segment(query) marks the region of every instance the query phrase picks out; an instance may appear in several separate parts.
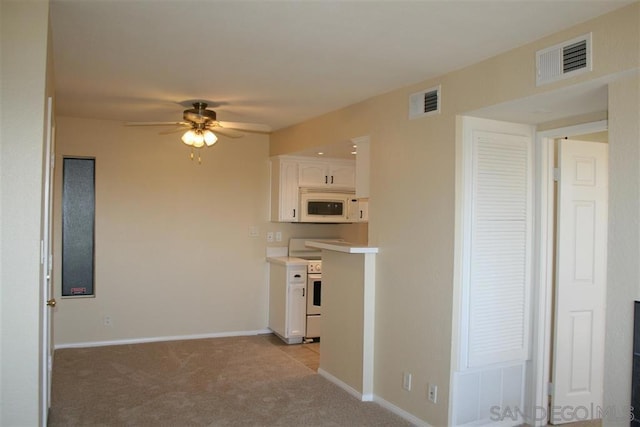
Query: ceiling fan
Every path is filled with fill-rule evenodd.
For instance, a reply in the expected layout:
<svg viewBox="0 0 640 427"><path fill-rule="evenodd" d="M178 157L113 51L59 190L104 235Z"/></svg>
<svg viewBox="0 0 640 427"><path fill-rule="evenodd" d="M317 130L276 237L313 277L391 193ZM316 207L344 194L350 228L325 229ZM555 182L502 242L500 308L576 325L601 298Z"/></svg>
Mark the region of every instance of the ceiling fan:
<svg viewBox="0 0 640 427"><path fill-rule="evenodd" d="M191 109L184 110L183 115L183 121L159 122L126 122L125 125L130 126L179 126L175 129L160 132L160 134L167 134L185 131L181 139L187 145L193 148L200 148L205 146L213 146L217 141L217 134L233 138L237 138L243 136L243 132L268 133L272 130L269 126L262 124L238 122L220 121L217 120L215 111L207 108L208 104L204 102L194 102ZM191 156L193 159L193 151Z"/></svg>

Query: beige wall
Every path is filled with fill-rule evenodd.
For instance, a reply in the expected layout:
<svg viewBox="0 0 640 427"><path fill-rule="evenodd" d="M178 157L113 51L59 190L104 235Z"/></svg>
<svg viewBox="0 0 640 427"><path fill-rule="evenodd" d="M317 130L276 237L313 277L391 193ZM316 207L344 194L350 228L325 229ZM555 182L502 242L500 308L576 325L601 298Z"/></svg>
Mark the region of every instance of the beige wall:
<svg viewBox="0 0 640 427"><path fill-rule="evenodd" d="M453 73L388 93L277 132L272 136L271 155L284 154L362 135L371 136L371 173L369 243L380 248L377 260L375 386L375 394L433 425L446 425L448 421L450 366L452 330L454 207L454 167L456 128L456 116L488 106L521 98L598 78L611 77L618 73L638 68L639 3ZM594 70L581 76L538 88L535 84L535 51L564 41L593 31ZM442 88L442 114L409 122L407 108L409 95L417 90L430 88L440 84ZM438 405L430 404L426 398L427 382L438 385ZM413 390L407 393L401 389L402 371L413 373ZM624 129L633 123L624 118L618 126ZM624 257L625 265L636 262Z"/></svg>
<svg viewBox="0 0 640 427"><path fill-rule="evenodd" d="M0 426L35 426L40 424L40 395L39 390L40 360L40 316L42 305L39 282L41 209L45 98L47 91L47 61L48 1L31 2L1 1L1 38L2 45L1 51L0 140L0 402Z"/></svg>
<svg viewBox="0 0 640 427"><path fill-rule="evenodd" d="M630 404L633 326L633 300L640 300L640 228L638 221L640 216L640 78L637 74L611 84L609 90L609 155L610 161L608 255L606 336L604 406L618 408L619 415ZM616 422L609 420L605 425L629 425L628 420L620 419Z"/></svg>
<svg viewBox="0 0 640 427"><path fill-rule="evenodd" d="M96 159L95 298L62 299L55 309L55 345L134 339L240 332L262 330L267 327L267 274L265 258L267 231L283 231L283 242L273 244L286 246L289 237L338 237L350 235L348 226L268 223L269 183L268 136L251 134L232 140L222 138L214 147L202 150L202 164L189 160L189 148L180 143L180 134L158 135L160 129L124 127L120 122L57 117L55 214L55 294L60 297L61 227L61 180L63 156L88 156ZM250 226L257 226L261 237L249 238ZM104 316L111 316L112 326L104 326Z"/></svg>
<svg viewBox="0 0 640 427"><path fill-rule="evenodd" d="M640 9L637 4L455 73L386 94L275 134L270 155L291 153L309 147L367 134L372 136L372 164L370 240L382 249L378 259L377 319L376 394L435 425L447 424L451 315L454 115L638 67L638 22ZM38 424L37 392L39 325L38 269L42 154L42 119L44 112L47 2L2 2L2 81L0 141L0 274L1 280L0 297L0 425L34 425ZM117 199L107 210L123 222L110 242L99 241L98 251L103 251L96 299L89 303L98 310L118 305L112 333L105 333L95 319L103 316L81 308L83 301L64 301L60 306L76 312L74 319L67 315L66 324L81 326L69 340L125 338L130 335L118 323L129 320L139 333L154 332L169 321L175 295L162 296L168 311L161 313L141 299L140 295L166 291L169 280L151 281L161 275L154 271L136 271L136 257L153 262L163 271L171 270L160 264L164 252L171 252L188 267L198 265L197 271L185 273L188 278L209 285L231 277L231 273L220 273L209 281L202 264L166 247L153 248L160 257L134 251L149 248L142 242L153 230L143 224L139 212L127 215ZM638 188L632 182L612 198L612 208L637 201L623 211L609 242L615 261L609 261L610 280L618 284L609 288L608 302L625 304L640 296L637 267L637 237L631 236L631 255L621 253L627 249L624 231L637 229ZM533 81L533 51L584 33L594 31L595 70L591 73L536 90ZM200 202L191 197L188 204L171 204L158 195L158 182L172 188L202 187L202 180L178 178L178 184L163 177L165 173L179 167L161 157L165 170L156 171L155 181L140 173L135 183L146 188L124 188L130 204L136 194L151 195L154 203L173 213L144 208L156 225L170 217L183 234L170 227L166 233L182 247L189 238L196 243L188 248L209 248L204 238L176 218L188 208L212 209L206 196ZM620 170L611 180L625 181L627 159L638 160L637 103L629 109L638 92L624 93L638 81L613 84L610 102L611 170ZM122 139L116 130L109 139L79 125L90 148L95 140L108 140L108 147L93 147L102 153L118 147L111 160L119 166L109 178L122 187L121 168L125 177L136 176L136 167L148 159L159 159L147 137L133 133ZM627 314L616 316L609 310L606 370L607 403L627 404L629 391L619 379L629 375L628 361L616 358L630 332ZM245 241L247 229L238 223L254 219L250 216L234 217L229 228L243 231L228 243L219 238L231 234L220 230L218 222L230 214L217 204L224 214L205 224L203 233L231 251L243 251L250 267L233 296L225 291L215 296L245 301L241 293L252 288L245 280L256 275L257 249ZM411 122L406 121L407 95L415 90L443 83L443 115ZM205 313L197 292L190 303L177 299L185 311L196 308L197 316L188 313L189 333L200 331L203 323L225 316ZM144 287L128 298L123 285L116 283L119 294L99 298L110 278ZM427 380L440 385L438 405L426 404L424 387ZM234 266L235 258L215 247L205 259L215 269L221 258ZM414 392L402 394L400 377L403 370L414 372ZM260 316L251 316L249 320L225 319L227 327L247 325ZM105 274L105 266L120 262L126 269ZM216 180L202 194L223 192ZM124 252L117 239L133 242L133 249ZM220 308L217 298L207 301L207 309ZM159 331L164 337L181 327L173 326ZM149 147L144 154L133 144L138 141ZM267 208L260 201L254 208L258 210ZM133 229L131 237L122 233ZM300 230L301 238L310 235Z"/></svg>
<svg viewBox="0 0 640 427"><path fill-rule="evenodd" d="M348 254L324 250L322 255L323 259L323 270L322 275L323 283L322 294L323 308L322 327L323 335L321 340L320 363L320 368L347 384L358 392L363 393L363 362L364 274L364 254Z"/></svg>

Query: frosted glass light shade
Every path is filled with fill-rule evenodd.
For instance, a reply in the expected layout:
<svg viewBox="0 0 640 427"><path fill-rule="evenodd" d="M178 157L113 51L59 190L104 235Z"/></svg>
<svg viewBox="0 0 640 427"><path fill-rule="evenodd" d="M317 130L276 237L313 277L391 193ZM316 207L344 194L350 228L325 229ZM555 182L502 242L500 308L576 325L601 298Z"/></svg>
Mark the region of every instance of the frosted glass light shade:
<svg viewBox="0 0 640 427"><path fill-rule="evenodd" d="M188 130L188 131L184 133L181 139L186 145L192 146L194 143L194 139L196 135L194 131L195 130Z"/></svg>
<svg viewBox="0 0 640 427"><path fill-rule="evenodd" d="M202 131L196 131L193 140L193 146L197 148L204 146L204 137Z"/></svg>
<svg viewBox="0 0 640 427"><path fill-rule="evenodd" d="M217 137L214 133L209 130L206 130L204 133L204 140L207 146L211 146L217 142Z"/></svg>

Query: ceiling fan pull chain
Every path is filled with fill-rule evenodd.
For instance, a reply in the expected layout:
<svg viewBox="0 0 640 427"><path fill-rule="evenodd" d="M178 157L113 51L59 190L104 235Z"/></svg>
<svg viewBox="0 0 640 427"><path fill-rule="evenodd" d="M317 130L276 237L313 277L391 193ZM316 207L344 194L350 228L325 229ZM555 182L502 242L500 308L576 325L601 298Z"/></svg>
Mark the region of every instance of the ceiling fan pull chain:
<svg viewBox="0 0 640 427"><path fill-rule="evenodd" d="M194 158L194 156L193 147L191 148L190 159L193 160Z"/></svg>
<svg viewBox="0 0 640 427"><path fill-rule="evenodd" d="M199 148L198 151L198 164L201 164L201 153Z"/></svg>

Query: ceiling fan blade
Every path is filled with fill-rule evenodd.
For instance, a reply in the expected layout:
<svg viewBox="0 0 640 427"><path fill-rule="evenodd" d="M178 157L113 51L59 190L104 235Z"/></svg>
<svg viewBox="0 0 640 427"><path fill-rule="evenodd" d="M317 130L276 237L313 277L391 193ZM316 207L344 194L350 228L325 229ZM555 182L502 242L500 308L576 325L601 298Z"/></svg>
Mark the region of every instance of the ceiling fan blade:
<svg viewBox="0 0 640 427"><path fill-rule="evenodd" d="M181 121L179 122L174 121L172 122L125 122L124 125L127 126L170 126L168 125L177 126L175 125L182 126L190 126L190 124L186 122Z"/></svg>
<svg viewBox="0 0 640 427"><path fill-rule="evenodd" d="M220 126L209 126L206 128L217 134L218 134L232 138L238 138L244 136L241 132L231 129L224 128Z"/></svg>
<svg viewBox="0 0 640 427"><path fill-rule="evenodd" d="M272 130L270 126L264 124L250 123L238 122L222 121L218 121L218 124L222 127L228 129L232 129L246 131L250 132L265 133L270 133Z"/></svg>
<svg viewBox="0 0 640 427"><path fill-rule="evenodd" d="M157 133L160 135L164 135L176 133L180 132L184 132L184 131L189 128L184 127L181 127L173 129L169 130L167 130Z"/></svg>

